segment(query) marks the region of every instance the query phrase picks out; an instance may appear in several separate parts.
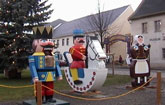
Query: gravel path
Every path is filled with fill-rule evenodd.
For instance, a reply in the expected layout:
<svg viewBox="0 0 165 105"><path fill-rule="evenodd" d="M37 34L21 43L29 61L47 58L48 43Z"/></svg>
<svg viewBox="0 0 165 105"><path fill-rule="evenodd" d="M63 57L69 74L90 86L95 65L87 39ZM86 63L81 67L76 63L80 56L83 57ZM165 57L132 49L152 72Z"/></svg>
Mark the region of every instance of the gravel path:
<svg viewBox="0 0 165 105"><path fill-rule="evenodd" d="M116 99L105 100L99 101L88 101L75 99L63 96L56 94L53 96L56 98L67 101L71 104L69 105L156 105L156 88L145 88L143 89L142 89L127 95ZM76 96L79 96L89 98L105 97L109 97L118 95L129 91L132 88L125 88L131 84L124 84L126 85L122 85L110 86L102 87L100 91L101 91L101 94L89 95L83 95L78 93L74 93L70 91L63 91L64 93L69 94ZM163 100L165 97L165 77L162 81L162 105L165 105L165 100ZM1 103L0 101L0 105L22 105L22 102L18 101L20 102L9 102ZM151 81L150 86L156 86L156 79L155 79Z"/></svg>
<svg viewBox="0 0 165 105"><path fill-rule="evenodd" d="M143 89L142 89L127 95L116 99L105 100L101 101L88 101L73 99L67 97L57 96L59 95L55 96L66 101L70 102L71 105L156 105L156 88L145 88ZM118 95L129 91L132 88L125 88L130 85L128 84L124 84L126 85L114 86L103 87L101 90L102 93L99 95L95 95L91 97L109 97ZM163 79L162 83L162 99L164 99L165 97L165 79ZM155 86L156 84L156 79L155 79L151 82L150 86ZM162 105L165 105L165 100L162 100ZM76 95L78 94L73 94ZM90 98L89 95L88 97Z"/></svg>

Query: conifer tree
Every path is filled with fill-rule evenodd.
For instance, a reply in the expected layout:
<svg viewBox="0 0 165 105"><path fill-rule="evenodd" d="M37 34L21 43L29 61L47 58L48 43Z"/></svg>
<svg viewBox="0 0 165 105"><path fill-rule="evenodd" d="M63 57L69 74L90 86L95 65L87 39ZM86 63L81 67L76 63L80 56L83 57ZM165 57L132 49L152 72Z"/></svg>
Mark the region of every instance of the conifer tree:
<svg viewBox="0 0 165 105"><path fill-rule="evenodd" d="M20 78L21 76L21 70L27 67L28 63L28 56L32 53L31 49L32 37L33 39L32 31L32 27L36 26L43 25L45 21L49 19L51 14L53 10L50 10L51 4L49 5L45 5L45 3L49 0L0 0L0 71L3 72L4 70L7 71L7 76L10 78Z"/></svg>

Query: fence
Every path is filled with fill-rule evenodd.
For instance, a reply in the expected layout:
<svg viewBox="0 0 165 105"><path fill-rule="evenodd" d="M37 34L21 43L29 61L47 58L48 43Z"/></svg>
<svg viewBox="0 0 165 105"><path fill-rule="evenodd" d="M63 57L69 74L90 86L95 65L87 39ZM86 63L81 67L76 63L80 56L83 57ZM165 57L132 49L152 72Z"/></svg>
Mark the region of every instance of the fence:
<svg viewBox="0 0 165 105"><path fill-rule="evenodd" d="M140 86L125 93L115 96L110 97L98 98L88 98L78 97L62 93L50 88L43 85L42 86L42 82L39 81L34 84L34 85L20 86L12 86L0 85L0 87L9 88L24 88L31 87L35 85L35 87L37 87L36 90L33 91L37 91L37 96L36 94L37 98L37 105L42 105L42 87L44 87L53 91L58 94L68 97L82 100L93 101L108 100L123 97L121 96L125 96L142 88L148 83L154 79L154 77L151 78L144 84ZM161 76L161 72L157 72L157 83L156 90L157 94L156 95L157 99L156 97L156 105L161 105L161 84L162 80Z"/></svg>

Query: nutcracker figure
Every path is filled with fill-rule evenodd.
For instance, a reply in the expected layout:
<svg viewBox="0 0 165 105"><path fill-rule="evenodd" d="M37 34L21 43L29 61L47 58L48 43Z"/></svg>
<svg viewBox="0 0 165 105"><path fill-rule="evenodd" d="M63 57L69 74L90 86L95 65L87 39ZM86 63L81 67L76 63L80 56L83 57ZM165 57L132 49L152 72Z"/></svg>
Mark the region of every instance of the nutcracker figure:
<svg viewBox="0 0 165 105"><path fill-rule="evenodd" d="M130 76L135 79L132 82L132 87L136 87L141 85L145 83L145 81L146 83L150 75L150 64L148 58L149 57L150 45L145 45L144 42L144 37L141 35L136 35L135 38L135 44L131 47L130 54L131 61L130 68Z"/></svg>
<svg viewBox="0 0 165 105"><path fill-rule="evenodd" d="M84 45L83 45L85 42L84 38L84 34L83 30L82 30L77 29L73 31L74 37L73 35L73 40L74 46L71 47L69 51L71 55L73 60L70 66L71 73L73 80L74 84L78 85L82 84L82 81L78 79L80 77L78 76L83 74L83 70L81 69L85 68L85 64L86 54L85 55L86 49Z"/></svg>
<svg viewBox="0 0 165 105"><path fill-rule="evenodd" d="M33 28L33 32L35 35L35 40L33 41L33 45L32 45L35 52L34 53L32 56L29 56L29 65L32 77L34 83L37 81L41 81L42 83L42 85L44 85L52 89L54 89L54 81L57 76L59 81L60 80L62 79L62 75L61 72L60 67L56 65L56 56L54 56L53 52L52 52L54 48L54 44L52 40L52 29L51 27L47 27L41 26L39 27L35 27ZM42 87L42 93L43 103L51 102L55 102L57 101L53 99L53 95L54 93L53 91L48 89L44 87Z"/></svg>

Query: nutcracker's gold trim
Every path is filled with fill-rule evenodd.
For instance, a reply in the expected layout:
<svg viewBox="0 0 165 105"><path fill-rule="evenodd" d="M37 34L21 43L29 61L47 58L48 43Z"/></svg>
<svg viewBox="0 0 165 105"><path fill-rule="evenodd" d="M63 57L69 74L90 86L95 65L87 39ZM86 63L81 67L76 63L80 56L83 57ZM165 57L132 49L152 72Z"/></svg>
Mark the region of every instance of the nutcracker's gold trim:
<svg viewBox="0 0 165 105"><path fill-rule="evenodd" d="M53 76L51 72L48 72L47 76L46 81L53 81Z"/></svg>
<svg viewBox="0 0 165 105"><path fill-rule="evenodd" d="M43 56L46 55L42 52L36 52L32 55L35 56Z"/></svg>

